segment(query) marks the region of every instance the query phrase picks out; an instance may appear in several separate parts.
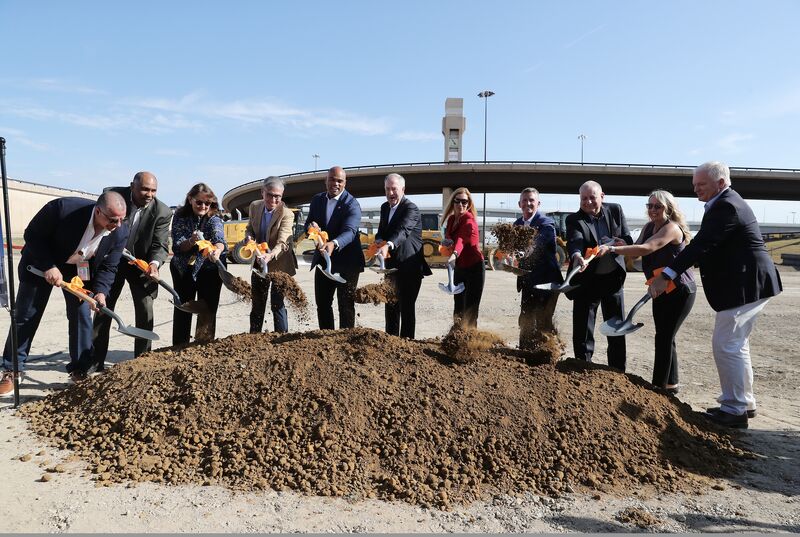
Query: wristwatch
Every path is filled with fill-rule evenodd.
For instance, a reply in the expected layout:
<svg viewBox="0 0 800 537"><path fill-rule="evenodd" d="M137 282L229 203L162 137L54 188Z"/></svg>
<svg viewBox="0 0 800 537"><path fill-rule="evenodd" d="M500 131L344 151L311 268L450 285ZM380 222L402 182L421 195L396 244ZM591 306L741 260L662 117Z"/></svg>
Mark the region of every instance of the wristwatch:
<svg viewBox="0 0 800 537"><path fill-rule="evenodd" d="M616 251L616 246L612 245L609 247L609 251L612 253L615 253Z"/></svg>

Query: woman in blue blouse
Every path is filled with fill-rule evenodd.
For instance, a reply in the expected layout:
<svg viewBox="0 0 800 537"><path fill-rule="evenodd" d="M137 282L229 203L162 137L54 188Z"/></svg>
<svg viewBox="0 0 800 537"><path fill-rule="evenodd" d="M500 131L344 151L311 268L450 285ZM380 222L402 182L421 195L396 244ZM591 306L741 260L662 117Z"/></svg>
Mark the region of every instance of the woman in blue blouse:
<svg viewBox="0 0 800 537"><path fill-rule="evenodd" d="M224 265L226 250L223 222L218 213L219 209L217 198L209 186L204 183L198 183L191 188L185 199L185 203L175 211L171 231L173 255L170 265L174 288L184 303L196 299L203 300L209 308L209 318L206 324L200 322L206 320L199 318L194 339L203 341L214 339L215 333L216 316L222 283L215 261L220 258ZM173 345L188 343L190 338L192 315L174 308L173 337ZM215 246L206 259L200 254L196 245L197 241L203 239L210 241Z"/></svg>

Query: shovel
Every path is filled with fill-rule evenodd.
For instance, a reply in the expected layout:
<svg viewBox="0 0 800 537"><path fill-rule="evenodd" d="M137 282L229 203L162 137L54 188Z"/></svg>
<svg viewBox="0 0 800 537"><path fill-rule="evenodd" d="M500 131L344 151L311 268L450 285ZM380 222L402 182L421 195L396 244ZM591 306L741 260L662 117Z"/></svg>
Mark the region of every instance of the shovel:
<svg viewBox="0 0 800 537"><path fill-rule="evenodd" d="M237 294L239 293L239 291L234 284L234 276L228 272L225 266L219 258L214 262L217 267L219 275L225 287ZM205 240L203 232L198 231L197 234L198 239L197 243L204 258L207 258L208 252L203 248L212 248L212 245L210 241ZM201 244L205 244L202 247Z"/></svg>
<svg viewBox="0 0 800 537"><path fill-rule="evenodd" d="M633 323L633 317L651 297L648 292L634 305L627 316L624 320L619 317L614 317L600 325L600 330L601 334L608 337L623 336L634 332L643 327L644 323ZM647 281L648 286L652 282L653 278L657 277L664 268L654 269L654 276ZM674 281L670 281L667 287L666 293L672 292L676 287Z"/></svg>
<svg viewBox="0 0 800 537"><path fill-rule="evenodd" d="M563 283L559 283L555 282L538 284L534 286L536 289L553 291L554 292L563 292L565 293L577 288L579 285L570 285L570 282L575 275L580 271L580 265L575 267L568 273L566 278ZM587 265L596 257L597 251L597 247L587 249L587 254L589 254L585 259Z"/></svg>
<svg viewBox="0 0 800 537"><path fill-rule="evenodd" d="M315 266L328 278L339 283L346 283L346 280L337 273L332 273L332 263L329 253L322 247L328 239L328 233L317 228L308 229L308 238L314 240L317 247L325 262L325 267L324 269L320 263Z"/></svg>
<svg viewBox="0 0 800 537"><path fill-rule="evenodd" d="M168 284L159 278L155 281L170 293L173 298L171 302L175 308L188 313L197 314L204 310L204 305L199 303L198 301L189 301L182 303L181 299L177 292ZM135 266L144 272L147 270L145 266L146 262L135 257L125 248L122 253L123 257L129 260L131 264Z"/></svg>
<svg viewBox="0 0 800 537"><path fill-rule="evenodd" d="M62 281L60 285L63 289L80 299L99 309L99 311L113 318L118 324L117 330L121 333L132 337L156 341L160 339L156 333L125 324L121 318L116 313L104 306L100 306L95 300L83 292L77 290L67 283ZM26 269L37 276L44 277L44 273L29 264Z"/></svg>
<svg viewBox="0 0 800 537"><path fill-rule="evenodd" d="M509 262L509 259L515 259L510 256L506 256L503 252L499 251L495 254L498 259L500 259L500 265L501 269L514 274L518 276L524 276L531 272L530 270L521 268L515 265L511 262ZM522 252L518 252L515 254L515 258L518 259L523 256Z"/></svg>
<svg viewBox="0 0 800 537"><path fill-rule="evenodd" d="M399 269L395 268L385 268L385 260L383 256L379 253L374 256L378 262L378 267L371 267L371 271L372 270L378 273L385 274L390 274L395 272Z"/></svg>
<svg viewBox="0 0 800 537"><path fill-rule="evenodd" d="M453 295L459 294L463 292L465 288L463 283L459 283L458 285L454 285L454 270L453 266L449 263L446 264L448 275L448 284L439 283L439 288L443 291L448 294Z"/></svg>

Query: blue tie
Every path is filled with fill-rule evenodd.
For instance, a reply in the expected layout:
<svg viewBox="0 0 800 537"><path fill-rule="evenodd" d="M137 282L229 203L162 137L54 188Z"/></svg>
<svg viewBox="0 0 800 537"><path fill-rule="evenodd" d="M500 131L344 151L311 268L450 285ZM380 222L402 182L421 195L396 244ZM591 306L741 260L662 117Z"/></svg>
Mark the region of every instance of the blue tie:
<svg viewBox="0 0 800 537"><path fill-rule="evenodd" d="M258 243L266 242L267 236L267 229L269 225L271 215L265 210L262 213L261 222L258 239Z"/></svg>

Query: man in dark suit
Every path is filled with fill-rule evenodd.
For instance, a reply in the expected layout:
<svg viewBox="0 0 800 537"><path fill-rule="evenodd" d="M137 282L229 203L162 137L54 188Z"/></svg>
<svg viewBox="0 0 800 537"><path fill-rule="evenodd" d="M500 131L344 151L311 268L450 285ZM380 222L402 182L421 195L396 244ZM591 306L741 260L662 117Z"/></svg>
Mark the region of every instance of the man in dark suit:
<svg viewBox="0 0 800 537"><path fill-rule="evenodd" d="M655 297L664 292L668 282L698 262L705 295L711 307L717 312L712 340L713 355L720 379L721 393L718 399L719 407L708 409L708 417L721 425L739 428L748 428L748 417L755 416L756 403L753 391L753 374L748 340L758 316L770 298L780 293L782 286L779 275L767 251L754 213L738 193L731 188L730 172L727 165L717 161L704 163L696 169L693 176L693 186L699 200L705 202L705 211L699 231L686 247L650 286L650 294Z"/></svg>
<svg viewBox="0 0 800 537"><path fill-rule="evenodd" d="M158 292L159 267L165 263L168 253L169 229L172 213L168 206L156 198L158 183L156 177L150 172L142 171L135 175L129 187L116 187L108 189L120 194L126 202L126 224L130 231L126 247L135 257L149 262L146 276L141 270L122 258L116 272L116 276L107 299L107 307L113 311L126 281L129 285L135 312L135 327L151 331L154 325L153 304ZM93 330L94 360L96 371L103 371L109 343L109 335L112 319L106 315L95 315ZM134 356L138 356L151 349L151 340L134 338Z"/></svg>
<svg viewBox="0 0 800 537"><path fill-rule="evenodd" d="M588 265L583 255L587 249L619 238L631 245L632 241L621 205L604 202L604 194L600 185L594 181L587 181L580 188L580 210L567 216L566 221L568 254L570 258L570 269L577 265L581 266L581 273L574 278L571 283L580 284L579 288L567 293L567 297L573 300L573 345L576 359L591 361L594 351L594 331L597 308L601 306L604 320L623 316L623 286L626 275L624 257L617 254L602 257ZM608 365L624 372L626 367L626 348L624 336L608 337Z"/></svg>
<svg viewBox="0 0 800 537"><path fill-rule="evenodd" d="M415 305L420 289L423 277L432 273L424 257L422 249L422 224L418 207L405 197L405 179L399 174L393 173L386 176L384 183L387 201L381 205L380 220L375 240L384 242L377 252L386 259L385 267L399 269L385 277L394 284L398 294L398 303L385 305L385 327L387 333L413 339L415 335Z"/></svg>
<svg viewBox="0 0 800 537"><path fill-rule="evenodd" d="M326 179L326 192L315 195L311 201L304 229L314 228L327 232L329 241L319 246L313 257L311 267L312 271L318 264L325 266L322 250L328 253L332 262L332 272L340 274L347 282L339 283L328 278L319 271L315 275L315 298L320 329L334 329L333 296L337 294L340 328L352 328L355 324L355 308L354 295L360 274L364 269L364 258L358 233L361 216L361 208L357 200L346 190L346 173L339 165L329 169Z"/></svg>
<svg viewBox="0 0 800 537"><path fill-rule="evenodd" d="M22 371L53 287L78 275L85 283L85 287L93 291L95 300L104 306L129 232L125 223L125 200L116 192L106 192L99 197L96 203L87 199L67 197L50 201L32 218L24 233L25 244L19 265L19 284L16 301L17 311L16 321L19 361ZM66 368L76 380L85 376L82 366L92 364L92 320L89 306L64 290L69 332L69 346L70 362ZM3 360L4 371L0 385L0 396L13 392L12 358L10 333L4 349ZM44 278L27 271L28 264L44 272Z"/></svg>
<svg viewBox="0 0 800 537"><path fill-rule="evenodd" d="M520 261L520 268L531 270L526 275L517 277L517 289L521 294L521 310L519 318L520 334L519 349L531 349L536 343L536 334L540 332L552 332L556 329L553 324L553 316L559 293L535 288L538 283L562 283L563 279L557 259L556 242L556 228L554 220L538 211L540 204L538 189L528 187L521 192L518 204L523 213L522 217L513 222L515 226L529 226L537 231L531 248Z"/></svg>

